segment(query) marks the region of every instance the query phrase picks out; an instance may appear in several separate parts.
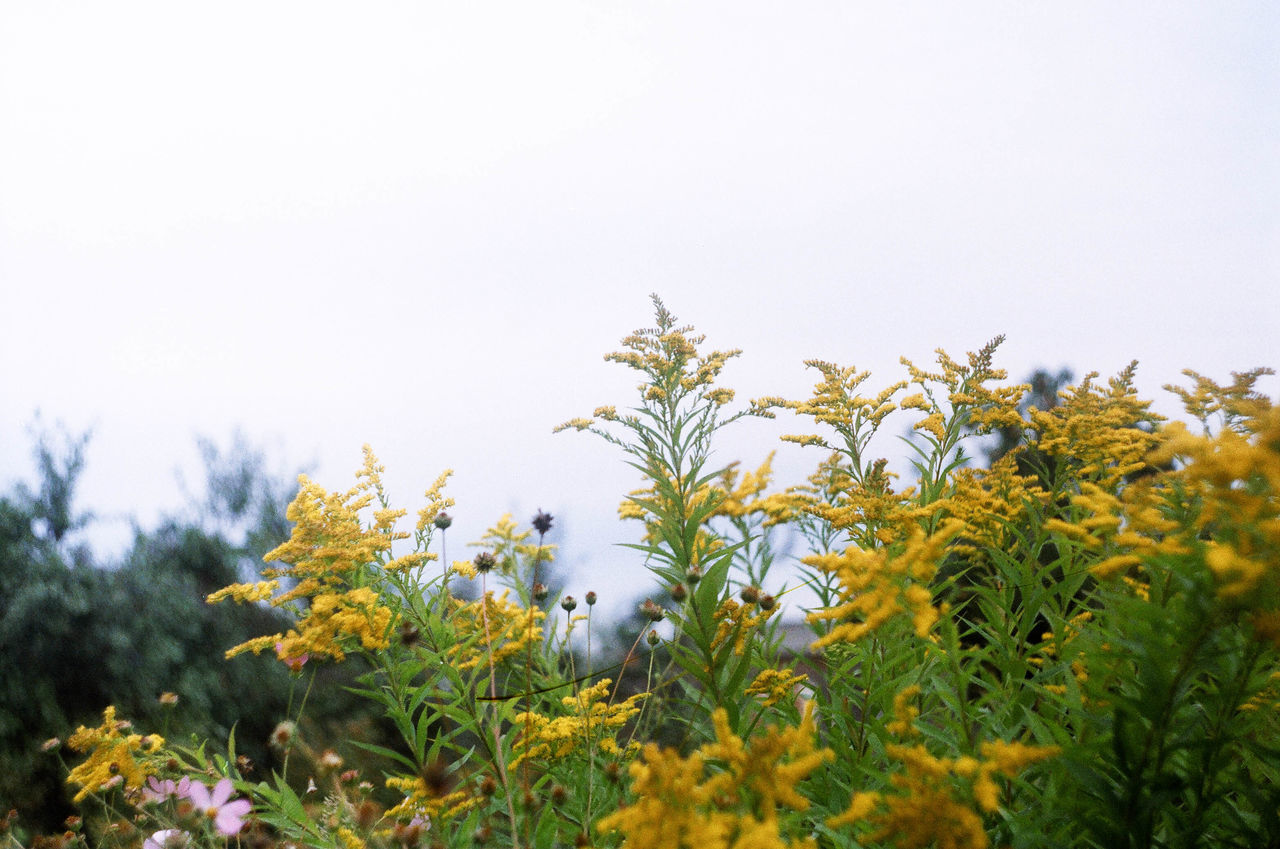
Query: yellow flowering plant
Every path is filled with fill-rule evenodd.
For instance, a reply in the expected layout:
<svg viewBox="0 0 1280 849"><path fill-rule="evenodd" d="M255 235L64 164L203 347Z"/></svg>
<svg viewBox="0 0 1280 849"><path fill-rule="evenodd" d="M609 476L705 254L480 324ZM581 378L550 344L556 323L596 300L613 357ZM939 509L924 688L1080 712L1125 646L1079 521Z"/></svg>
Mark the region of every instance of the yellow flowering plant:
<svg viewBox="0 0 1280 849"><path fill-rule="evenodd" d="M96 842L114 847L219 845L233 834L248 845L391 849L428 846L833 848L1280 846L1280 409L1259 388L1268 368L1235 374L1225 386L1192 371L1188 388L1172 387L1192 421L1166 423L1137 392L1135 365L1102 383L1095 374L1035 401L994 364L1000 337L960 360L939 351L930 371L904 359L905 375L873 390L869 373L811 359L820 378L808 400L763 399L737 409L720 373L738 351L710 351L654 297L655 327L632 333L608 359L639 374L633 407L602 406L561 426L605 438L643 478L621 512L644 523L644 538L628 545L656 582L631 646L602 666L592 650L594 592L577 599L552 586L552 517L539 511L527 527L504 515L479 539L473 560L448 561L446 473L431 486L411 532L397 528L408 513L389 504L379 462L368 448L354 488L333 493L304 477L288 514L294 528L259 581L231 584L208 598L287 612L287 626L228 648L228 657L266 651L288 667L301 694L271 737L278 758L266 779L251 779L230 738L224 754L199 739L187 747L132 730L108 708L100 725L73 733L69 790L80 803L106 802L114 820ZM726 426L789 409L817 431L784 438L825 452L808 481L774 489L773 453L756 469L712 464L715 441ZM374 706L396 737L393 745L359 737L320 744L304 710L321 666L359 666L351 692ZM1013 434L1009 453L975 464L988 433ZM909 462L895 475L879 441L898 434ZM378 760L377 774L347 763L354 752ZM808 628L808 645L798 650L782 636Z"/></svg>

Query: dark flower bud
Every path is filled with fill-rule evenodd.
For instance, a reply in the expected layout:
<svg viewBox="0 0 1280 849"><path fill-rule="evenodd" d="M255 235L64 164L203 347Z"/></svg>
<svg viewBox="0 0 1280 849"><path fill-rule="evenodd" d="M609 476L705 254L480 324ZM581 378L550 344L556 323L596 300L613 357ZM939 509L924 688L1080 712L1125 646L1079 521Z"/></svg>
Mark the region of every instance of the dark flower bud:
<svg viewBox="0 0 1280 849"><path fill-rule="evenodd" d="M577 600L572 596L565 596L560 603L561 607L567 612L573 611L577 606Z"/></svg>
<svg viewBox="0 0 1280 849"><path fill-rule="evenodd" d="M549 592L548 588L540 582L538 582L533 585L531 594L534 601L539 602L545 601L548 596Z"/></svg>
<svg viewBox="0 0 1280 849"><path fill-rule="evenodd" d="M670 593L673 600L677 603L681 603L688 597L688 593L687 589L683 583L676 583L671 588Z"/></svg>
<svg viewBox="0 0 1280 849"><path fill-rule="evenodd" d="M451 526L452 522L452 517L446 512L442 512L437 515L433 521L434 526L438 529L444 530Z"/></svg>
<svg viewBox="0 0 1280 849"><path fill-rule="evenodd" d="M418 628L410 622L405 621L400 628L400 641L405 646L411 646L417 643L420 637L420 632Z"/></svg>
<svg viewBox="0 0 1280 849"><path fill-rule="evenodd" d="M593 591L588 591L585 596L585 601L588 606L592 606L596 604L597 598L597 594Z"/></svg>
<svg viewBox="0 0 1280 849"><path fill-rule="evenodd" d="M474 565L477 571L481 573L486 573L492 570L496 564L496 559L493 553L487 552L480 552L474 559Z"/></svg>
<svg viewBox="0 0 1280 849"><path fill-rule="evenodd" d="M697 586L703 576L703 572L701 568L697 566L691 566L686 573L686 581L691 586Z"/></svg>
<svg viewBox="0 0 1280 849"><path fill-rule="evenodd" d="M660 637L655 630L650 630L646 638L647 644L651 647L657 646L660 641Z"/></svg>
<svg viewBox="0 0 1280 849"><path fill-rule="evenodd" d="M562 804L566 799L568 795L566 788L558 784L554 784L551 789L551 800L557 804Z"/></svg>
<svg viewBox="0 0 1280 849"><path fill-rule="evenodd" d="M484 796L489 797L495 794L498 786L496 780L491 776L485 776L481 782L479 788L480 793Z"/></svg>
<svg viewBox="0 0 1280 849"><path fill-rule="evenodd" d="M759 605L762 610L767 611L772 610L776 605L776 598L770 594L763 594L759 600Z"/></svg>
<svg viewBox="0 0 1280 849"><path fill-rule="evenodd" d="M753 585L747 585L741 589L739 595L743 602L747 604L756 604L760 599L760 589Z"/></svg>
<svg viewBox="0 0 1280 849"><path fill-rule="evenodd" d="M366 830L372 827L380 819L382 812L378 805L371 800L364 800L356 809L355 818L356 824L362 829Z"/></svg>
<svg viewBox="0 0 1280 849"><path fill-rule="evenodd" d="M532 519L532 525L540 534L544 535L549 532L552 526L553 518L550 514L539 510Z"/></svg>
<svg viewBox="0 0 1280 849"><path fill-rule="evenodd" d="M666 614L663 608L651 599L647 599L640 607L640 612L651 621L656 622L662 620Z"/></svg>

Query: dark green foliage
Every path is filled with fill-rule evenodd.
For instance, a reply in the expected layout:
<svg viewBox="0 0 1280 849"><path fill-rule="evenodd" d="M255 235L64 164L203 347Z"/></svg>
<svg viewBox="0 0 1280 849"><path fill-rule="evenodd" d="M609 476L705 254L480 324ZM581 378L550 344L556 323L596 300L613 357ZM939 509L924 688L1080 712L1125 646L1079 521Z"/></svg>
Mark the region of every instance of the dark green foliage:
<svg viewBox="0 0 1280 849"><path fill-rule="evenodd" d="M195 730L224 736L235 725L241 751L260 763L270 758L264 742L285 710L289 685L287 672L270 657L224 660L225 650L251 636L281 628L276 612L262 607L211 608L203 600L209 592L242 579L258 564L267 539L288 536L283 511L285 486L263 477L260 457L238 440L226 457L206 440L200 446L210 470L204 506L218 528L205 521L169 519L153 532L138 531L130 551L111 568L95 568L83 548L70 557L67 548L88 519L75 511L75 487L84 466L88 434L70 438L60 432L54 437L38 433L34 453L41 479L37 488L20 484L0 499L0 803L20 810L25 827L54 831L71 811L56 755L39 750L44 739L66 737L79 724L96 725L108 703L140 727L178 737ZM177 708L161 708L156 699L165 690L181 694ZM237 530L242 540L234 544L225 534Z"/></svg>

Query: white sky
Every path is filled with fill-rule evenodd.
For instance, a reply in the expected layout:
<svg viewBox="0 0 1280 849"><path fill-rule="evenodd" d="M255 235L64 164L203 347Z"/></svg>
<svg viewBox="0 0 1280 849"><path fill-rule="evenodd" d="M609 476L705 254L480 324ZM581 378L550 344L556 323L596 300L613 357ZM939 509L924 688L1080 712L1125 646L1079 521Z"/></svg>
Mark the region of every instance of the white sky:
<svg viewBox="0 0 1280 849"><path fill-rule="evenodd" d="M746 349L725 378L742 396L806 394L810 356L873 369L879 386L900 376L899 354L926 362L938 345L958 356L1006 332L1001 362L1018 379L1038 365L1112 374L1136 357L1147 395L1189 366L1224 380L1229 370L1280 364L1280 6L1272 2L1159 3L565 2L522 3L128 2L0 2L0 485L30 473L25 427L36 408L76 429L93 426L83 505L105 515L135 514L146 524L181 501L173 470L195 464L194 433L225 440L236 425L272 449L282 468L311 462L323 484L346 488L368 441L388 466L393 491L410 510L441 468L455 467L459 542L511 509L524 522L540 506L558 514L566 561L581 571L570 592L614 584L635 558L608 544L630 532L611 523L616 502L635 480L611 451L582 435L549 433L557 422L630 399L631 374L600 359L630 330L650 324L649 291L720 346ZM794 424L746 423L722 455L754 466ZM780 484L797 482L820 455L782 448Z"/></svg>

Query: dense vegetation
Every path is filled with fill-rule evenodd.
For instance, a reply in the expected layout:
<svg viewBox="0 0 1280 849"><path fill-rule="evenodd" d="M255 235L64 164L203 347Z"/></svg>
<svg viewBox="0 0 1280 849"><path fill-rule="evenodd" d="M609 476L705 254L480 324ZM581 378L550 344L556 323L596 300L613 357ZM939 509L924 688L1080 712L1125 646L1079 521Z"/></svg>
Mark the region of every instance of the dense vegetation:
<svg viewBox="0 0 1280 849"><path fill-rule="evenodd" d="M222 735L209 686L224 670L183 678L189 662L153 641L132 644L141 664L207 713L197 739L163 732L156 707L104 687L102 713L66 739L70 788L94 815L54 841L154 848L226 842L353 848L369 846L888 847L1031 847L1280 846L1280 409L1255 388L1265 369L1236 374L1227 385L1188 371L1186 422L1164 422L1135 391L1133 366L1105 382L1092 374L1055 392L1051 375L1032 385L1006 383L996 340L959 362L942 352L928 369L904 360L905 378L868 390L869 374L815 359L818 381L809 399L764 398L739 407L719 376L737 352L709 351L655 299L656 326L630 335L609 359L637 372L639 395L628 409L607 405L562 426L608 440L643 478L621 511L645 528L636 549L656 582L630 646L616 664L595 668L593 596L559 596L544 585L554 518L539 512L525 529L506 519L490 530L476 559L442 564L437 552L450 524L444 473L407 529L384 493L379 462L368 448L354 488L333 492L304 477L261 577L213 569L214 559L167 557L164 573L188 595L253 617L225 647L231 671L266 659L293 687L279 725L268 732L276 760L252 773L239 757L251 734ZM786 439L820 450L815 473L803 484L773 489L769 460L753 471L709 466L716 434L745 416L771 416L785 409L799 416L806 431ZM355 728L332 750L303 721L332 668L355 670L352 691L392 727L395 740ZM875 452L887 422L906 425L914 475L901 482ZM808 543L799 574L813 601L799 602L774 545L785 527ZM784 645L781 617L803 603L812 648L798 655ZM31 546L18 538L5 555L37 565L57 555L57 540ZM59 601L70 606L83 575L55 558ZM221 552L190 530L170 552ZM16 529L37 519L32 503L5 503ZM180 632L168 638L194 651L220 635ZM39 746L33 729L18 724L11 737ZM985 448L991 459L984 468L968 462ZM353 750L376 760L353 765Z"/></svg>

